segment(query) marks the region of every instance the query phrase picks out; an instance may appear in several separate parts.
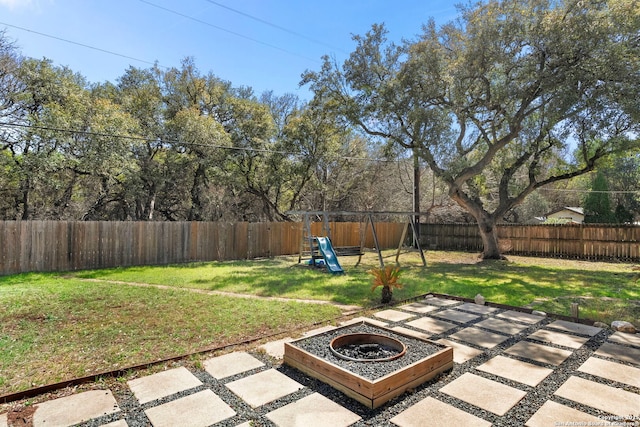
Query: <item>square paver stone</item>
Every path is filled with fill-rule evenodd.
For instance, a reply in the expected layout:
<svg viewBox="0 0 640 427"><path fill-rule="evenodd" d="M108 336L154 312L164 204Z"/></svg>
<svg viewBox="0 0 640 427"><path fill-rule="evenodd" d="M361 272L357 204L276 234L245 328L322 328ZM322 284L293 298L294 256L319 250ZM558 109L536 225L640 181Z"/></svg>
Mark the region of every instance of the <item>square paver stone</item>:
<svg viewBox="0 0 640 427"><path fill-rule="evenodd" d="M304 333L303 334L304 337L307 337L317 335L332 330L337 329L337 326L331 325L327 325L322 327L311 330Z"/></svg>
<svg viewBox="0 0 640 427"><path fill-rule="evenodd" d="M558 345L575 349L579 348L587 342L590 338L582 337L578 337L559 332L551 331L543 329L540 329L527 337L539 341L551 343Z"/></svg>
<svg viewBox="0 0 640 427"><path fill-rule="evenodd" d="M391 328L391 329L400 333L421 339L429 339L431 335L426 333L403 327L399 326L398 326Z"/></svg>
<svg viewBox="0 0 640 427"><path fill-rule="evenodd" d="M302 385L274 369L270 369L226 384L227 388L254 408L258 407L299 390L303 388Z"/></svg>
<svg viewBox="0 0 640 427"><path fill-rule="evenodd" d="M529 327L524 325L515 323L500 319L494 318L490 318L477 322L474 326L483 328L511 335L515 335L525 329Z"/></svg>
<svg viewBox="0 0 640 427"><path fill-rule="evenodd" d="M375 316L392 322L397 322L405 320L415 316L415 315L392 309L388 309L374 313Z"/></svg>
<svg viewBox="0 0 640 427"><path fill-rule="evenodd" d="M399 308L404 310L422 314L430 312L438 309L438 307L433 305L428 305L421 302L416 302L412 303L400 306Z"/></svg>
<svg viewBox="0 0 640 427"><path fill-rule="evenodd" d="M616 332L608 337L608 341L617 343L636 347L640 347L640 334L632 334L620 332Z"/></svg>
<svg viewBox="0 0 640 427"><path fill-rule="evenodd" d="M601 359L595 357L591 357L585 361L581 367L577 370L621 383L630 385L635 387L640 388L640 369Z"/></svg>
<svg viewBox="0 0 640 427"><path fill-rule="evenodd" d="M526 394L526 392L467 372L450 383L440 389L441 392L461 400L498 415L503 415L523 398Z"/></svg>
<svg viewBox="0 0 640 427"><path fill-rule="evenodd" d="M602 419L555 402L550 400L543 404L529 420L525 424L526 427L544 427L564 425L606 425Z"/></svg>
<svg viewBox="0 0 640 427"><path fill-rule="evenodd" d="M119 420L106 424L105 424L100 427L128 427L128 425L126 421L124 420ZM0 425L1 427L1 423Z"/></svg>
<svg viewBox="0 0 640 427"><path fill-rule="evenodd" d="M511 310L499 314L495 317L505 318L504 319L530 324L535 324L539 322L545 318L544 316L535 315L527 313L516 311Z"/></svg>
<svg viewBox="0 0 640 427"><path fill-rule="evenodd" d="M284 406L266 414L266 417L279 427L346 427L360 420L361 417L329 399L318 393L314 393L299 400Z"/></svg>
<svg viewBox="0 0 640 427"><path fill-rule="evenodd" d="M628 362L633 364L640 365L640 349L632 348L607 342L606 342L594 353L597 355L613 358L621 361Z"/></svg>
<svg viewBox="0 0 640 427"><path fill-rule="evenodd" d="M207 389L197 393L157 406L144 410L153 427L171 427L175 426L194 427L205 427L219 422L236 415L236 412L216 395L211 390Z"/></svg>
<svg viewBox="0 0 640 427"><path fill-rule="evenodd" d="M557 320L547 325L547 327L564 331L569 332L575 333L580 335L595 336L603 329L596 327L582 324L566 321L561 320Z"/></svg>
<svg viewBox="0 0 640 427"><path fill-rule="evenodd" d="M0 427L8 427L8 417L7 413L3 413L5 414L0 414Z"/></svg>
<svg viewBox="0 0 640 427"><path fill-rule="evenodd" d="M120 411L120 409L113 395L110 390L92 390L77 394L48 401L36 405L36 410L33 416L33 426L65 426L77 424L95 418Z"/></svg>
<svg viewBox="0 0 640 427"><path fill-rule="evenodd" d="M269 342L258 347L270 356L276 359L282 359L284 355L284 343L293 341L293 338L289 337L280 340Z"/></svg>
<svg viewBox="0 0 640 427"><path fill-rule="evenodd" d="M192 374L186 367L179 367L140 378L128 381L127 384L141 405L142 404L202 385L199 379Z"/></svg>
<svg viewBox="0 0 640 427"><path fill-rule="evenodd" d="M465 303L454 308L460 310L468 311L480 314L490 314L500 310L496 308L473 303Z"/></svg>
<svg viewBox="0 0 640 427"><path fill-rule="evenodd" d="M618 416L627 416L640 417L640 395L627 391L580 378L572 376L553 394Z"/></svg>
<svg viewBox="0 0 640 427"><path fill-rule="evenodd" d="M455 305L460 303L460 301L447 299L445 298L431 297L427 297L422 300L422 302L440 307L449 306Z"/></svg>
<svg viewBox="0 0 640 427"><path fill-rule="evenodd" d="M490 427L491 423L478 417L440 401L432 397L427 397L394 417L390 421L394 424L400 427L423 427L426 425L434 427L465 426Z"/></svg>
<svg viewBox="0 0 640 427"><path fill-rule="evenodd" d="M468 327L457 332L449 336L449 338L453 338L486 348L492 348L501 343L509 338L507 336L487 331L473 327Z"/></svg>
<svg viewBox="0 0 640 427"><path fill-rule="evenodd" d="M384 327L388 326L388 324L379 320L367 317L357 317L340 323L341 326L346 326L358 323L365 321L374 325Z"/></svg>
<svg viewBox="0 0 640 427"><path fill-rule="evenodd" d="M425 330L433 334L440 334L445 332L456 327L457 325L447 322L440 320L435 319L428 317L424 317L405 323L408 325L415 328Z"/></svg>
<svg viewBox="0 0 640 427"><path fill-rule="evenodd" d="M573 352L548 346L524 341L521 341L510 347L504 351L505 353L531 360L552 365L559 365L570 356Z"/></svg>
<svg viewBox="0 0 640 427"><path fill-rule="evenodd" d="M244 352L233 352L206 360L203 364L206 371L216 379L222 379L265 366L263 365L265 364L248 353Z"/></svg>
<svg viewBox="0 0 640 427"><path fill-rule="evenodd" d="M454 348L453 349L453 359L454 363L462 364L470 360L483 353L483 351L478 349L473 348L450 340L444 339L440 339L435 342Z"/></svg>
<svg viewBox="0 0 640 427"><path fill-rule="evenodd" d="M443 311L433 314L433 316L446 319L452 321L460 323L466 323L477 319L481 316L465 312L454 309L448 309Z"/></svg>
<svg viewBox="0 0 640 427"><path fill-rule="evenodd" d="M553 372L553 370L536 365L498 355L476 368L477 369L494 375L499 376L534 387L536 386L549 375Z"/></svg>

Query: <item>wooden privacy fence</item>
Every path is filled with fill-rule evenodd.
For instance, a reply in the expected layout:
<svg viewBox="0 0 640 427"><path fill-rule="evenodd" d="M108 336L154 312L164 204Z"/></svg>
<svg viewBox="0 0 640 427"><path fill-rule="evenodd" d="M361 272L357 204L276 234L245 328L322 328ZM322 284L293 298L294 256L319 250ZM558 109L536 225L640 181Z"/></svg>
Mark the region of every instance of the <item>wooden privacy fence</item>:
<svg viewBox="0 0 640 427"><path fill-rule="evenodd" d="M37 271L64 271L122 266L145 265L157 265L203 261L246 259L295 254L299 253L302 236L302 224L287 222L255 223L189 222L85 222L63 221L0 221L0 275ZM359 246L362 223L330 223L334 245ZM402 224L390 223L375 224L381 248L396 248L402 232ZM370 226L365 236L365 247L374 247ZM314 230L321 231L321 225L314 224Z"/></svg>
<svg viewBox="0 0 640 427"><path fill-rule="evenodd" d="M508 225L498 225L498 233L501 247L506 254L511 254L598 260L640 261L640 226L624 225L581 224L569 225ZM482 243L477 224L421 224L421 240L427 249L477 251L482 251Z"/></svg>
<svg viewBox="0 0 640 427"><path fill-rule="evenodd" d="M246 259L295 254L299 252L303 231L302 223L278 222L267 223L175 222L84 222L62 221L0 221L0 271L2 275L34 271L64 271L121 266L154 265L203 261ZM541 256L602 260L640 261L640 226L594 225L499 225L499 236L506 253ZM421 240L426 249L481 251L482 245L477 226L473 224L421 224ZM359 246L364 236L364 247L374 248L371 227L359 222L334 222L329 225L334 246ZM375 223L381 249L397 248L405 223ZM322 233L322 224L313 223L312 233Z"/></svg>

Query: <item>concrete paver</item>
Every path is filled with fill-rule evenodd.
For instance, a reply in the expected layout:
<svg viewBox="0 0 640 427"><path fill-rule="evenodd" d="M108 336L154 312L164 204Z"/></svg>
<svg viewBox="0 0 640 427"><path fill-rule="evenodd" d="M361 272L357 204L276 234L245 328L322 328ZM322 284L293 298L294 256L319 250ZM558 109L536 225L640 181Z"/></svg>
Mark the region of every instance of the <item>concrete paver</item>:
<svg viewBox="0 0 640 427"><path fill-rule="evenodd" d="M572 352L540 344L537 344L525 341L521 341L505 350L505 353L531 360L552 365L559 365L570 356L571 356Z"/></svg>
<svg viewBox="0 0 640 427"><path fill-rule="evenodd" d="M460 304L460 301L452 300L444 298L432 297L427 297L422 300L422 302L440 307L456 305Z"/></svg>
<svg viewBox="0 0 640 427"><path fill-rule="evenodd" d="M407 328L401 326L398 326L391 328L392 330L411 336L421 339L429 339L431 335L426 333Z"/></svg>
<svg viewBox="0 0 640 427"><path fill-rule="evenodd" d="M272 357L276 359L282 359L284 356L284 345L285 343L293 341L294 339L290 337L287 337L282 339L266 343L258 347L262 350L267 354Z"/></svg>
<svg viewBox="0 0 640 427"><path fill-rule="evenodd" d="M445 332L458 326L452 323L439 320L428 317L423 317L418 319L408 322L406 324L415 328L424 330L429 332L433 334L440 334Z"/></svg>
<svg viewBox="0 0 640 427"><path fill-rule="evenodd" d="M476 369L499 376L534 387L554 371L553 370L518 360L498 355L476 368Z"/></svg>
<svg viewBox="0 0 640 427"><path fill-rule="evenodd" d="M409 304L403 305L399 307L400 309L417 313L424 314L438 309L438 307L433 305L428 305L421 302L415 302Z"/></svg>
<svg viewBox="0 0 640 427"><path fill-rule="evenodd" d="M128 381L127 384L137 399L142 404L202 385L202 384L186 367L180 367Z"/></svg>
<svg viewBox="0 0 640 427"><path fill-rule="evenodd" d="M495 331L500 332L511 335L514 335L519 333L523 330L528 328L529 326L524 325L515 323L505 320L494 318L489 318L476 323L475 322L474 326Z"/></svg>
<svg viewBox="0 0 640 427"><path fill-rule="evenodd" d="M303 333L303 337L307 337L319 334L330 331L331 330L337 329L337 326L331 325L327 325L322 327L311 330Z"/></svg>
<svg viewBox="0 0 640 427"><path fill-rule="evenodd" d="M530 324L535 324L539 322L545 318L542 316L521 312L513 310L510 310L499 314L496 316L504 319L516 321L525 323Z"/></svg>
<svg viewBox="0 0 640 427"><path fill-rule="evenodd" d="M580 337L559 332L556 332L544 329L540 329L534 333L529 335L528 338L535 339L535 340L554 344L575 349L579 348L586 343L590 338Z"/></svg>
<svg viewBox="0 0 640 427"><path fill-rule="evenodd" d="M194 427L205 427L234 416L237 413L210 390L203 390L203 391L157 406L147 409L145 413L154 427L171 427L175 426Z"/></svg>
<svg viewBox="0 0 640 427"><path fill-rule="evenodd" d="M630 385L635 387L640 388L640 369L618 363L613 362L594 357L591 357L584 362L578 369L580 371L611 380Z"/></svg>
<svg viewBox="0 0 640 427"><path fill-rule="evenodd" d="M440 392L444 393L476 406L480 408L494 413L498 415L503 415L523 398L526 394L526 392L514 388L467 372L440 389Z"/></svg>
<svg viewBox="0 0 640 427"><path fill-rule="evenodd" d="M547 327L562 330L562 331L575 333L581 335L594 336L598 334L602 329L597 327L561 320L557 320L547 325Z"/></svg>
<svg viewBox="0 0 640 427"><path fill-rule="evenodd" d="M264 366L264 363L249 354L245 352L235 352L219 356L206 360L203 364L206 371L212 376L217 379L222 379Z"/></svg>
<svg viewBox="0 0 640 427"><path fill-rule="evenodd" d="M612 343L606 342L594 353L597 355L613 358L622 361L638 365L640 365L640 349L632 348Z"/></svg>
<svg viewBox="0 0 640 427"><path fill-rule="evenodd" d="M368 317L357 317L340 323L341 326L346 326L358 323L365 321L371 324L378 326L384 327L388 326L388 324L379 320Z"/></svg>
<svg viewBox="0 0 640 427"><path fill-rule="evenodd" d="M68 426L82 422L105 415L115 413L121 411L111 391L109 390L92 390L77 394L48 401L38 404L35 412L33 416L33 426Z"/></svg>
<svg viewBox="0 0 640 427"><path fill-rule="evenodd" d="M255 408L292 393L304 387L302 385L274 369L270 369L253 375L237 380L226 385L232 392L245 401L252 407Z"/></svg>
<svg viewBox="0 0 640 427"><path fill-rule="evenodd" d="M454 308L460 310L468 311L480 314L490 314L500 310L498 308L481 305L473 303L465 303Z"/></svg>
<svg viewBox="0 0 640 427"><path fill-rule="evenodd" d="M440 339L435 342L454 348L453 349L453 359L454 363L462 364L470 360L483 353L483 351L467 346L461 344L450 340L444 339Z"/></svg>
<svg viewBox="0 0 640 427"><path fill-rule="evenodd" d="M266 417L276 424L279 427L346 427L360 420L361 417L318 393L314 393L297 401L284 406L266 414Z"/></svg>
<svg viewBox="0 0 640 427"><path fill-rule="evenodd" d="M100 427L128 427L128 425L126 421L124 420L119 420L106 424L105 424Z"/></svg>
<svg viewBox="0 0 640 427"><path fill-rule="evenodd" d="M618 416L640 416L640 395L635 393L630 392L573 376L572 376L553 394Z"/></svg>
<svg viewBox="0 0 640 427"><path fill-rule="evenodd" d="M432 314L436 317L443 318L447 320L456 322L461 323L467 323L480 318L480 315L473 314L458 310L454 309L448 309L443 311Z"/></svg>
<svg viewBox="0 0 640 427"><path fill-rule="evenodd" d="M413 317L416 315L403 312L398 310L389 309L374 313L375 316L392 322L397 322L406 320Z"/></svg>
<svg viewBox="0 0 640 427"><path fill-rule="evenodd" d="M605 425L602 419L555 402L550 400L543 404L540 408L525 424L526 427L543 427L567 425L591 425L595 426L600 425Z"/></svg>
<svg viewBox="0 0 640 427"><path fill-rule="evenodd" d="M488 427L492 424L487 421L438 400L432 397L427 397L394 417L390 421L394 424L400 427L423 427L428 424L429 426L436 427L463 426Z"/></svg>
<svg viewBox="0 0 640 427"><path fill-rule="evenodd" d="M612 342L636 347L640 347L640 334L632 334L620 332L616 332L608 337L608 341Z"/></svg>
<svg viewBox="0 0 640 427"><path fill-rule="evenodd" d="M486 331L475 327L468 327L457 332L449 336L450 337L486 348L493 348L506 340L510 337L504 335Z"/></svg>
<svg viewBox="0 0 640 427"><path fill-rule="evenodd" d="M8 414L6 413L2 414L0 414L0 427L8 427Z"/></svg>

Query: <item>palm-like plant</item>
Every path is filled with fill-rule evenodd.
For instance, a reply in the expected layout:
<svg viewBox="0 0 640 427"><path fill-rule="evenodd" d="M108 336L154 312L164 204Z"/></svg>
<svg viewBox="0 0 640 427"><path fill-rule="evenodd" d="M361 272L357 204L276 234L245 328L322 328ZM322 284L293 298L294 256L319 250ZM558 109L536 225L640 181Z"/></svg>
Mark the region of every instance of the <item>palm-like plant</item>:
<svg viewBox="0 0 640 427"><path fill-rule="evenodd" d="M375 268L367 272L374 276L371 289L372 293L377 287L382 287L382 296L381 301L383 304L387 304L391 302L393 294L393 289L401 289L403 284L399 283L400 269L399 267L387 266L383 268Z"/></svg>

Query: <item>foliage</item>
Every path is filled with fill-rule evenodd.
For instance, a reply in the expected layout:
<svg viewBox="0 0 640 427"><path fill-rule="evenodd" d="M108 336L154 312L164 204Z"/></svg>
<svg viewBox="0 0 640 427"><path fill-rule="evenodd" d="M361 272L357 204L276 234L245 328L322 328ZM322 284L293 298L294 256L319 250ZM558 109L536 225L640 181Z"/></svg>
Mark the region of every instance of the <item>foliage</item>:
<svg viewBox="0 0 640 427"><path fill-rule="evenodd" d="M599 172L594 177L592 185L592 191L587 194L584 203L584 223L610 223L615 222L615 217L611 207L609 195L609 189L606 178L603 173Z"/></svg>
<svg viewBox="0 0 640 427"><path fill-rule="evenodd" d="M373 277L371 289L372 293L377 287L382 287L382 297L381 302L384 304L391 302L393 291L395 289L401 289L403 285L399 281L400 271L400 267L395 267L388 265L383 268L375 268L368 271Z"/></svg>
<svg viewBox="0 0 640 427"><path fill-rule="evenodd" d="M355 36L356 48L342 66L326 57L321 71L307 71L303 80L315 92L315 100L373 137L410 151L416 150L437 177L447 184L450 197L471 214L478 222L484 245L483 258L501 258L495 224L538 188L584 174L594 169L600 159L638 146L639 121L637 115L640 45L636 42L640 25L640 13L634 0L610 2L588 1L491 1L460 7L460 19L437 28L434 22L428 22L419 38L397 45L387 41L385 27L376 24L365 36ZM578 144L574 160L564 156L574 142Z"/></svg>

